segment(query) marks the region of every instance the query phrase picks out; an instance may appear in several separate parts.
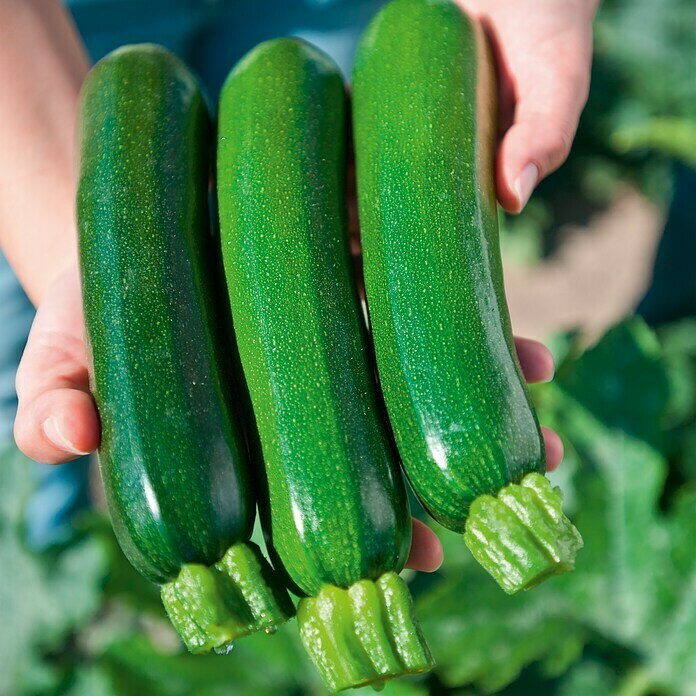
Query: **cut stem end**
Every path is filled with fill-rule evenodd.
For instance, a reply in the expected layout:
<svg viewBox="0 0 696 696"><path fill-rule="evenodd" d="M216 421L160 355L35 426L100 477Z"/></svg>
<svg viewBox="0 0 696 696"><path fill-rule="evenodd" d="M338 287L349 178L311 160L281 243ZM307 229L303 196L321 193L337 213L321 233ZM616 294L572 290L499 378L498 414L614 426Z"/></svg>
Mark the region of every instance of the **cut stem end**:
<svg viewBox="0 0 696 696"><path fill-rule="evenodd" d="M391 678L428 671L433 665L432 657L423 637L413 610L413 604L407 585L396 573L388 572L375 581L361 580L347 589L325 585L316 597L305 598L300 601L297 615L301 638L308 653L329 688L335 691L372 684L379 689Z"/></svg>
<svg viewBox="0 0 696 696"><path fill-rule="evenodd" d="M211 650L224 654L231 649L233 640L263 629L270 632L294 615L294 606L284 586L254 543L247 542L232 546L215 566L188 564L182 567L177 578L161 587L161 597L169 618L189 650L194 653L205 653Z"/></svg>
<svg viewBox="0 0 696 696"><path fill-rule="evenodd" d="M472 503L466 525L465 541L475 558L508 594L531 588L553 575L561 574L573 569L576 553L583 545L582 536L562 511L562 494L559 488L553 488L547 478L537 473L530 473L518 484L511 484L501 489L497 496L481 495Z"/></svg>

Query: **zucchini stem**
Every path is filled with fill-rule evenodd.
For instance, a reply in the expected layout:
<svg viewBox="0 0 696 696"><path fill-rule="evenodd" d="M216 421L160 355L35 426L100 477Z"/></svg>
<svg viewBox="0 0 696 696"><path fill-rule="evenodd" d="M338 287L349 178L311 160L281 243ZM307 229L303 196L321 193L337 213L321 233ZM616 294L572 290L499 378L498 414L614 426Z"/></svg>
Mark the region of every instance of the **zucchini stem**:
<svg viewBox="0 0 696 696"><path fill-rule="evenodd" d="M573 569L576 553L584 544L578 531L562 511L562 494L559 488L553 488L544 475L529 472L519 484L511 484L501 489L497 496L481 495L471 505L464 536L467 545L476 559L508 594L531 588L553 575L561 574Z"/></svg>
<svg viewBox="0 0 696 696"><path fill-rule="evenodd" d="M345 589L328 585L324 586L316 597L303 598L299 603L297 615L301 637L306 650L329 688L336 691L359 686L372 685L380 690L390 678L429 671L434 663L415 616L411 596L406 584L395 572L387 572L376 580L362 580Z"/></svg>
<svg viewBox="0 0 696 696"><path fill-rule="evenodd" d="M247 542L233 545L216 565L187 564L182 567L177 578L162 587L161 597L169 618L189 650L194 653L205 653L212 649L224 655L231 650L233 641L240 637L262 630L272 634L278 626L294 615L294 606L285 587L255 544Z"/></svg>

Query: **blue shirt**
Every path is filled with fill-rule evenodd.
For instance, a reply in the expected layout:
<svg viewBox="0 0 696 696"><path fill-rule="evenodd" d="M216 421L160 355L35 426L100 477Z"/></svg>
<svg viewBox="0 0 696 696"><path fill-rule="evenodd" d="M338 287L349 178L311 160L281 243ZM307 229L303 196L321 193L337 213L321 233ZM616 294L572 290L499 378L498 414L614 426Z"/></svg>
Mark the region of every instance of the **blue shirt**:
<svg viewBox="0 0 696 696"><path fill-rule="evenodd" d="M214 99L230 69L241 56L261 41L283 35L294 35L307 39L332 56L348 78L356 44L361 32L385 0L68 0L68 4L93 60L97 60L110 51L126 43L152 42L164 45L185 60L199 75Z"/></svg>

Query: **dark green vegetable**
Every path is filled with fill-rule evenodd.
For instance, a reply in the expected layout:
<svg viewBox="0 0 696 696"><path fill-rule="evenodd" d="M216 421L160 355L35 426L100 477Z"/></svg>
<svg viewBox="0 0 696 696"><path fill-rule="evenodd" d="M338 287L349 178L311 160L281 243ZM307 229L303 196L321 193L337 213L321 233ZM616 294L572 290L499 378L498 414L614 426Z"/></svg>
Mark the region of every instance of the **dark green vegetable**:
<svg viewBox="0 0 696 696"><path fill-rule="evenodd" d="M162 597L170 617L191 650L226 649L235 637L283 622L293 610L291 601L255 545L248 543L255 515L255 495L249 479L248 457L233 398L235 390L226 368L229 349L214 280L220 252L211 233L207 202L212 128L197 82L182 63L160 47L146 45L121 48L98 63L87 78L81 97L81 166L78 196L79 243L85 319L92 362L92 387L102 424L100 465L114 528L126 556L146 578L163 585Z"/></svg>
<svg viewBox="0 0 696 696"><path fill-rule="evenodd" d="M415 492L432 516L447 528L462 532L474 555L509 593L571 568L582 539L561 511L561 495L546 481L543 440L516 357L503 287L493 172L497 112L494 68L482 29L449 0L396 0L379 13L362 39L355 65L353 95L358 194L366 292L381 386L403 464Z"/></svg>
<svg viewBox="0 0 696 696"><path fill-rule="evenodd" d="M303 643L329 686L335 689L380 682L400 674L427 670L432 662L412 613L409 591L398 575L409 551L411 523L404 486L379 406L347 241L344 198L346 98L342 79L334 63L309 45L291 38L262 43L238 64L224 85L220 105L218 153L218 190L223 257L238 346L258 428L267 475L271 519L266 521L272 546L299 593L304 594L297 611Z"/></svg>

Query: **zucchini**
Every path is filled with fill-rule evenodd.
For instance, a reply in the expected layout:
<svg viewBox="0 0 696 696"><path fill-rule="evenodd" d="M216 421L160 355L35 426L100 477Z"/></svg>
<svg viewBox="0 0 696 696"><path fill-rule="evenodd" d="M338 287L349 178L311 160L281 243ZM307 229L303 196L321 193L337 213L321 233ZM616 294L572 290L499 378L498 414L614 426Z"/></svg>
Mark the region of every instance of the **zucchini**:
<svg viewBox="0 0 696 696"><path fill-rule="evenodd" d="M214 275L220 267L218 244L212 236L208 208L208 187L213 130L197 81L180 61L158 46L138 45L119 49L99 62L87 78L81 96L81 164L77 201L80 265L92 389L102 424L100 467L114 529L125 555L139 572L162 587L162 599L174 624L191 651L227 650L233 639L259 629L272 628L294 612L288 593L256 546L247 542L253 527L256 497L250 481L249 462L229 367L230 341L224 334L225 302L220 305Z"/></svg>
<svg viewBox="0 0 696 696"><path fill-rule="evenodd" d="M218 139L218 203L224 266L238 347L255 417L266 474L270 515L264 521L269 543L300 599L298 610L299 631L306 648L330 688L339 689L383 681L396 675L427 670L432 662L413 615L410 594L397 573L402 569L410 546L411 523L404 483L380 408L348 245L344 198L346 159L346 95L338 68L318 50L299 40L284 38L260 44L238 63L224 85L220 101Z"/></svg>
<svg viewBox="0 0 696 696"><path fill-rule="evenodd" d="M362 37L354 67L353 112L358 198L367 303L381 387L404 469L421 503L441 525L463 534L473 554L507 592L511 593L571 568L582 539L561 510L561 493L546 480L543 440L515 352L503 286L494 181L497 112L495 75L490 51L480 25L448 0L396 0L382 9Z"/></svg>

